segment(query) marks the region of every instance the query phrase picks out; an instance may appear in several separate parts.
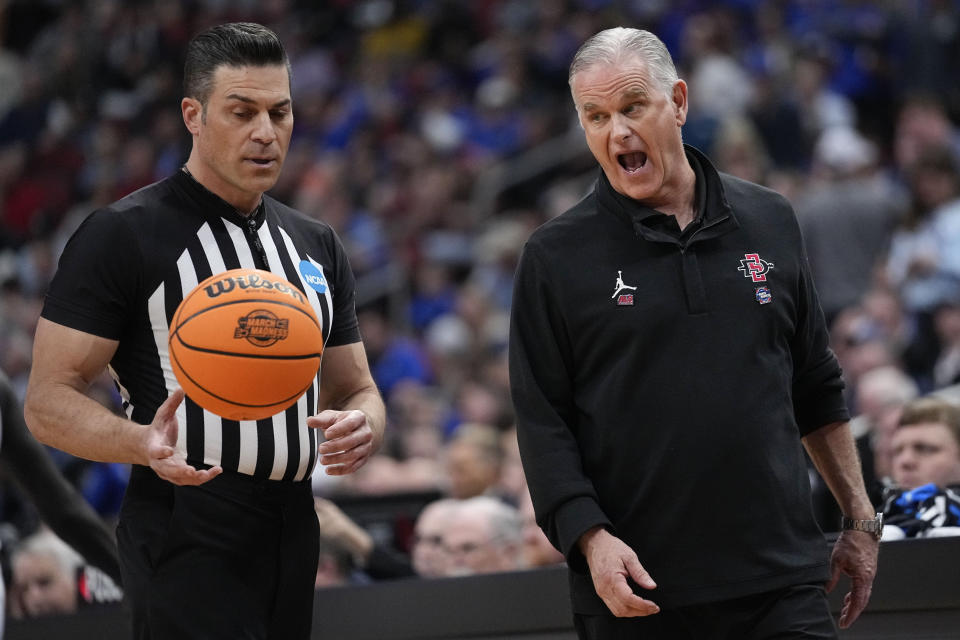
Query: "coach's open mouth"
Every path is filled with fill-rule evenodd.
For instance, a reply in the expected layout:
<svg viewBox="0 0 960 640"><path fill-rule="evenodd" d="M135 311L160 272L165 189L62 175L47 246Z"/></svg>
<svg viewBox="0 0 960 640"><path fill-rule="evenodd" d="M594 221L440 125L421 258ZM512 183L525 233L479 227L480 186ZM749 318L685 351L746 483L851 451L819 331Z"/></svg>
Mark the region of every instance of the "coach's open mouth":
<svg viewBox="0 0 960 640"><path fill-rule="evenodd" d="M618 161L623 168L629 173L635 172L645 166L647 159L647 154L643 152L630 152L632 153L621 154L617 156Z"/></svg>

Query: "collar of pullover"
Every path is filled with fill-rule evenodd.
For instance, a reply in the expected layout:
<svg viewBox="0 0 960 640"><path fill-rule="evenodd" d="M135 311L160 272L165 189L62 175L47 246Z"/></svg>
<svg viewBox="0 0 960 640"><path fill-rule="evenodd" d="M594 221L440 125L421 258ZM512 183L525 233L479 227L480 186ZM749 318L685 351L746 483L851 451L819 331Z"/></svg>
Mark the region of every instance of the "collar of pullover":
<svg viewBox="0 0 960 640"><path fill-rule="evenodd" d="M243 214L230 204L201 184L185 169L177 171L173 178L176 184L183 188L198 204L201 211L207 216L220 217L242 228L257 229L262 225L265 219L265 206L263 197L255 210L249 215Z"/></svg>
<svg viewBox="0 0 960 640"><path fill-rule="evenodd" d="M637 201L614 190L606 176L601 170L596 189L597 199L601 208L611 213L633 228L638 236L650 241L671 243L685 246L695 239L700 240L715 236L739 226L723 191L723 187L718 173L705 155L691 145L684 145L686 156L696 174L695 219L681 232L672 216L642 205Z"/></svg>

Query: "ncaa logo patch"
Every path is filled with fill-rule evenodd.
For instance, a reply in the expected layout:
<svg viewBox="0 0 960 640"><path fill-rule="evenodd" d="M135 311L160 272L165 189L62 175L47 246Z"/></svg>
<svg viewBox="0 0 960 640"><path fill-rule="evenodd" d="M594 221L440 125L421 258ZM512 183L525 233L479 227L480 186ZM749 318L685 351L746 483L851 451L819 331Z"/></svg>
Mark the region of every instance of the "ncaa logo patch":
<svg viewBox="0 0 960 640"><path fill-rule="evenodd" d="M769 304L772 300L772 295L768 286L762 286L755 289L755 296L758 303L762 305Z"/></svg>
<svg viewBox="0 0 960 640"><path fill-rule="evenodd" d="M302 260L299 264L298 267L304 282L319 293L324 294L327 290L327 282L321 270L312 263L306 260Z"/></svg>

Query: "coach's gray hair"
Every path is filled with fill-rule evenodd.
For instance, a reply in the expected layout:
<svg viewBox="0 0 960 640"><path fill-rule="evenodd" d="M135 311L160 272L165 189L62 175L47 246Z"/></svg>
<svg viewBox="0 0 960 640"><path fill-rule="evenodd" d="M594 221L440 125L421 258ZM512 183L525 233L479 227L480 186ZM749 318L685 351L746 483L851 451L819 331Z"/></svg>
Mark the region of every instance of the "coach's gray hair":
<svg viewBox="0 0 960 640"><path fill-rule="evenodd" d="M668 96L672 94L674 84L679 78L671 56L664 43L654 34L645 30L621 27L602 30L584 42L576 53L570 65L568 81L571 85L575 74L597 63L615 63L629 56L636 55L648 64L651 77L663 90Z"/></svg>

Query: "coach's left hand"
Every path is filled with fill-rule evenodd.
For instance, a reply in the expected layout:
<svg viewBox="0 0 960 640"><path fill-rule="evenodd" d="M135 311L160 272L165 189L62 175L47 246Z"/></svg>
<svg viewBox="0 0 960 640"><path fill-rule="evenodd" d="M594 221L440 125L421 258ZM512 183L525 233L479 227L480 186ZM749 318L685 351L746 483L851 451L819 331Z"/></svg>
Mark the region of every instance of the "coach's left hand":
<svg viewBox="0 0 960 640"><path fill-rule="evenodd" d="M320 413L307 419L307 426L322 430L326 441L318 446L319 460L328 475L344 475L352 473L364 465L374 450L374 433L364 413L358 410L341 411L333 410L325 410Z"/></svg>
<svg viewBox="0 0 960 640"><path fill-rule="evenodd" d="M851 626L868 604L878 564L879 541L870 533L850 530L841 533L834 546L831 558L831 578L825 587L828 593L834 589L842 573L851 579L851 590L845 595L839 620L839 627L845 629Z"/></svg>

